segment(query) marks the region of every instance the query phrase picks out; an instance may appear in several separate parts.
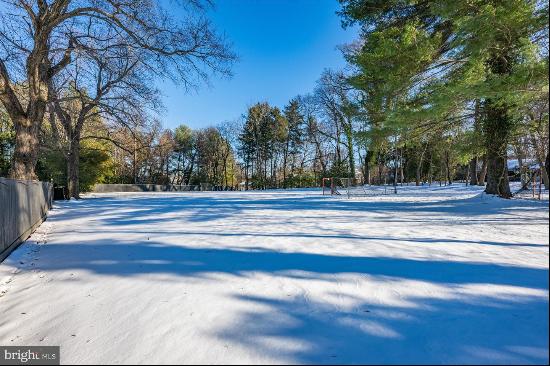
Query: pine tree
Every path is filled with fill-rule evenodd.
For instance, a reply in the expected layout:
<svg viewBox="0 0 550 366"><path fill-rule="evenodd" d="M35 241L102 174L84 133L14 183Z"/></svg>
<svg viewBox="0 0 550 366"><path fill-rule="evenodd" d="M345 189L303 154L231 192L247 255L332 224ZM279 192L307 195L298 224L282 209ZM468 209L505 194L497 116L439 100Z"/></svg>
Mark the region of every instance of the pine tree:
<svg viewBox="0 0 550 366"><path fill-rule="evenodd" d="M351 80L352 84L364 92L365 108L373 125L407 126L446 125L467 120L466 108L475 100L480 100L482 112L482 128L488 168L486 192L504 197L511 197L507 174L507 148L517 120L518 108L548 89L548 61L542 50L548 27L548 3L528 0L491 1L483 0L461 1L448 0L434 1L393 1L341 0L342 8L341 14L345 25L361 24L363 43L360 48L348 50L348 60L360 70Z"/></svg>
<svg viewBox="0 0 550 366"><path fill-rule="evenodd" d="M297 99L293 99L285 108L284 115L287 122L287 132L285 140L283 163L283 183L286 188L287 170L287 163L290 158L292 161L292 165L290 170L291 178L294 172L294 161L296 156L301 152L301 148L303 144L304 130L304 118L300 111L300 106Z"/></svg>

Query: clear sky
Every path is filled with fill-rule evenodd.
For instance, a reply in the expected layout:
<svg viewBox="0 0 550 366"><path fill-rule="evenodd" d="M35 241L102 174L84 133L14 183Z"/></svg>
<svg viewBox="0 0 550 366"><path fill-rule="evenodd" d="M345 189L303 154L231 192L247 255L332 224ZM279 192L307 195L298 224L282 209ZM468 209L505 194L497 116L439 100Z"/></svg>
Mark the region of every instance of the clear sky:
<svg viewBox="0 0 550 366"><path fill-rule="evenodd" d="M234 45L233 50L238 54L239 60L233 68L234 75L230 80L212 78L211 84L189 92L169 82L159 83L166 109L161 117L164 127L173 128L183 123L193 128L212 126L227 120L234 120L246 112L247 107L259 101L267 101L272 105L283 107L292 97L309 92L314 88L315 82L325 68L339 69L346 65L341 53L336 47L353 41L357 36L357 31L352 29L342 30L339 17L335 13L339 8L338 0L216 0L215 10L211 13L211 19L219 32L223 32Z"/></svg>

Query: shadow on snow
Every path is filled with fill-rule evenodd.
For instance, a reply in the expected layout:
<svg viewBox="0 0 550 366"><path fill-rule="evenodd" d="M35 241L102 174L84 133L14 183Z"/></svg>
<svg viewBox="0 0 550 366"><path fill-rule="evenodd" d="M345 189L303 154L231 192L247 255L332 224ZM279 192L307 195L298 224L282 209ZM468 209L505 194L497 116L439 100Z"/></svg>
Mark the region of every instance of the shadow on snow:
<svg viewBox="0 0 550 366"><path fill-rule="evenodd" d="M168 274L180 276L183 281L197 279L219 281L219 274L245 278L259 274L306 280L323 280L336 285L347 273L381 281L418 281L455 288L474 284L510 286L538 291L539 295L499 296L457 293L448 298L424 297L407 297L403 299L410 306L381 304L369 300L369 294L360 294L352 308L335 308L333 304L284 293L271 297L244 294L232 295L236 300L257 305L239 313L231 326L220 330L212 335L263 354L298 363L479 363L548 363L548 297L539 294L548 292L548 270L499 264L376 257L342 256L307 253L278 252L255 246L254 238L263 236L336 238L366 240L385 240L454 242L450 240L431 238L380 238L339 233L324 234L292 233L251 233L244 222L241 232L187 232L184 226L179 234L234 236L251 235L251 243L247 248L193 248L183 238L181 245L167 245L156 241L136 242L106 239L65 244L52 243L41 248L44 257L56 259L40 263L43 271L79 269L103 275L128 277L150 274ZM198 221L223 220L230 216L254 210L313 210L355 212L368 210L385 213L398 212L419 212L424 218L438 214L459 215L463 221L476 220L476 216L509 214L512 205L507 202L486 206L477 196L470 199L412 203L326 200L318 197L289 197L285 199L258 198L249 200L223 195L208 197L189 195L167 199L162 197L122 199L98 198L68 206L59 219L76 218L93 213L101 225L120 226L114 232L141 232L134 225L153 224L167 220ZM514 202L513 209L521 215L521 210L541 210L543 206L529 202ZM157 217L186 210L193 211L184 218ZM537 245L471 241L489 245ZM524 220L515 214L498 220ZM117 208L124 208L127 212L116 212Z"/></svg>

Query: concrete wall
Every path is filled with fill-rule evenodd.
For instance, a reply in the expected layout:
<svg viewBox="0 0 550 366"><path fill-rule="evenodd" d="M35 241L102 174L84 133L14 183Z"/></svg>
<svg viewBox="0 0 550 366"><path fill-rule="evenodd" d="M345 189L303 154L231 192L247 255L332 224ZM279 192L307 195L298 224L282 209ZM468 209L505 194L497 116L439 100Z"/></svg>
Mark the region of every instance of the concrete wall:
<svg viewBox="0 0 550 366"><path fill-rule="evenodd" d="M43 221L46 217L47 212L51 207L53 196L53 189L52 184L46 182L13 180L10 179L0 178L0 262L4 260L16 247L27 239L32 233Z"/></svg>
<svg viewBox="0 0 550 366"><path fill-rule="evenodd" d="M100 193L125 192L158 192L181 191L199 191L201 186L172 185L137 184L96 184L91 192Z"/></svg>

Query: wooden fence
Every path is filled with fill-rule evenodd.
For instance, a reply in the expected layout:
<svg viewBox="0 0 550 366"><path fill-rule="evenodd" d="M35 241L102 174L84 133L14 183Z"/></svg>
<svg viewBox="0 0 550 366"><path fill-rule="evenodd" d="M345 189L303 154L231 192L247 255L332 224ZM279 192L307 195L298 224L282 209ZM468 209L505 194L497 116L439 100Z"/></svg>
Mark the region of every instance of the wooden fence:
<svg viewBox="0 0 550 366"><path fill-rule="evenodd" d="M51 207L53 195L53 189L52 184L45 182L15 180L0 178L0 263L20 244L25 241L40 224L45 220L47 212Z"/></svg>

